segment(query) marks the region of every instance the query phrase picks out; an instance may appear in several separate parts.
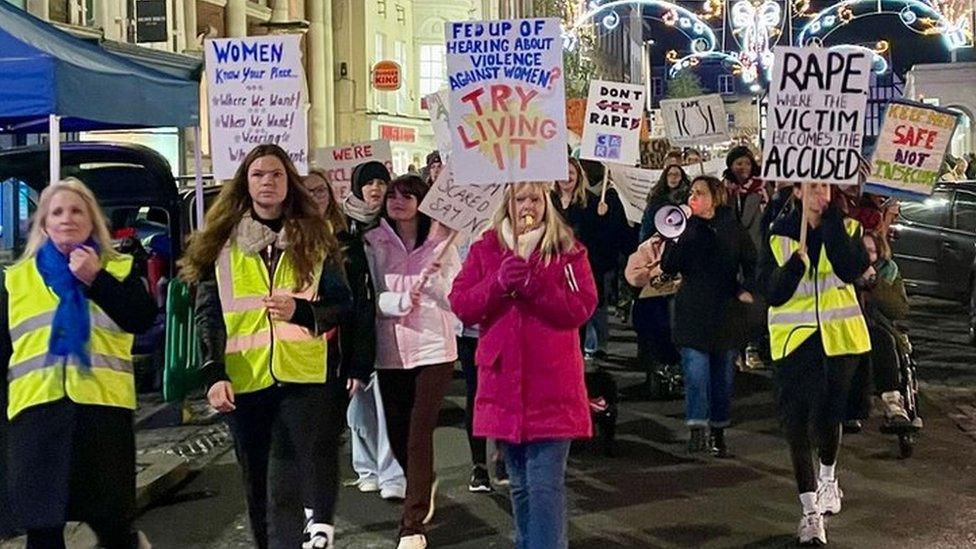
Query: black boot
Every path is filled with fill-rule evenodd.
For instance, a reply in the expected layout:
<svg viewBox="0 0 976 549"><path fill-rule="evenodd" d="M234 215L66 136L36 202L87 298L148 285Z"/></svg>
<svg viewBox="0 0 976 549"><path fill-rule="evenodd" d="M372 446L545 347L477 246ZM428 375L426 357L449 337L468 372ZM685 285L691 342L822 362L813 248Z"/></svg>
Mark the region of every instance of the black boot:
<svg viewBox="0 0 976 549"><path fill-rule="evenodd" d="M712 428L710 435L710 451L715 458L725 458L729 457L729 453L724 433L724 428Z"/></svg>
<svg viewBox="0 0 976 549"><path fill-rule="evenodd" d="M704 452L708 443L706 429L703 427L692 427L690 430L690 437L687 446L687 452L690 454Z"/></svg>

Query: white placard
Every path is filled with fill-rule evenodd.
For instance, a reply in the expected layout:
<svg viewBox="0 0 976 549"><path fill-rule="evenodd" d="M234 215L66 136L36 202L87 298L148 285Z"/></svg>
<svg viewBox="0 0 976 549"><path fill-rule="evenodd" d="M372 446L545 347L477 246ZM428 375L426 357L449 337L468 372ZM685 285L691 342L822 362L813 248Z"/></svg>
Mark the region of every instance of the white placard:
<svg viewBox="0 0 976 549"><path fill-rule="evenodd" d="M441 157L443 163L448 161L451 151L451 130L449 120L449 91L444 89L425 97L427 107L436 145Z"/></svg>
<svg viewBox="0 0 976 549"><path fill-rule="evenodd" d="M568 177L564 82L562 76L562 43L560 20L552 18L511 20L451 22L445 25L448 77L450 92L451 147L456 183L462 185L562 180Z"/></svg>
<svg viewBox="0 0 976 549"><path fill-rule="evenodd" d="M603 162L610 162L628 165L638 164L640 158L639 146L644 104L646 100L644 87L640 85L594 80L590 84L579 158Z"/></svg>
<svg viewBox="0 0 976 549"><path fill-rule="evenodd" d="M959 115L954 112L919 103L904 101L893 101L888 105L871 162L872 170L869 183L889 189L919 194L931 195L937 182L942 164L956 127ZM879 189L873 186L872 191L877 193ZM889 194L881 190L880 194Z"/></svg>
<svg viewBox="0 0 976 549"><path fill-rule="evenodd" d="M627 218L631 223L641 223L648 196L652 188L659 180L662 170L650 170L615 164L609 165L613 185L617 190Z"/></svg>
<svg viewBox="0 0 976 549"><path fill-rule="evenodd" d="M287 151L300 175L306 175L308 167L307 102L299 35L273 35L269 36L205 40L205 54L208 94L211 154L213 161L213 171L215 179L231 179L246 155L257 145L273 143Z"/></svg>
<svg viewBox="0 0 976 549"><path fill-rule="evenodd" d="M341 203L350 191L353 170L357 165L371 161L377 161L383 163L393 176L392 155L389 141L383 140L372 141L315 149L315 165L325 169L337 199Z"/></svg>
<svg viewBox="0 0 976 549"><path fill-rule="evenodd" d="M707 175L716 177L721 179L726 168L726 162L724 157L710 159L702 163L694 163L683 166L684 169L689 178L692 178L701 175Z"/></svg>
<svg viewBox="0 0 976 549"><path fill-rule="evenodd" d="M499 183L479 187L457 185L453 177L451 164L447 162L421 204L419 210L433 219L458 232L462 242L480 233L486 226L504 199L505 184Z"/></svg>
<svg viewBox="0 0 976 549"><path fill-rule="evenodd" d="M770 90L764 148L762 178L767 181L810 182L846 185L857 184L872 60L870 52L851 48L817 48L777 47Z"/></svg>
<svg viewBox="0 0 976 549"><path fill-rule="evenodd" d="M682 146L702 146L730 140L728 133L728 120L724 103L720 94L712 94L680 99L661 100L660 105L667 138L674 144Z"/></svg>

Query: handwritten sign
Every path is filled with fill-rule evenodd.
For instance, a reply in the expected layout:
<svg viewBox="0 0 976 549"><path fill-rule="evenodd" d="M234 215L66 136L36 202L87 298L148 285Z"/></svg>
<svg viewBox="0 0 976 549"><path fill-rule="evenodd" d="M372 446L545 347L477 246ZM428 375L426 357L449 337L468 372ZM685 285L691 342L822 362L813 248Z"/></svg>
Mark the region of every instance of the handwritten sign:
<svg viewBox="0 0 976 549"><path fill-rule="evenodd" d="M869 181L875 191L878 185L896 190L929 195L938 181L940 169L958 121L958 114L924 104L905 101L893 101L888 105L872 159L872 171Z"/></svg>
<svg viewBox="0 0 976 549"><path fill-rule="evenodd" d="M666 155L672 148L670 143L667 139L661 138L653 138L641 142L640 146L641 162L641 167L646 168L658 169L663 168Z"/></svg>
<svg viewBox="0 0 976 549"><path fill-rule="evenodd" d="M857 184L859 162L872 60L869 52L860 49L840 48L816 48L776 47L775 62L770 89L764 149L762 178L769 181L812 182L846 185Z"/></svg>
<svg viewBox="0 0 976 549"><path fill-rule="evenodd" d="M307 174L308 165L307 120L307 102L300 46L300 35L276 35L272 36L207 40L205 49L211 145L214 175L218 179L231 179L246 155L257 145L272 143L281 146L289 155L301 175Z"/></svg>
<svg viewBox="0 0 976 549"><path fill-rule="evenodd" d="M651 190L660 178L661 170L650 170L615 164L610 164L610 171L614 186L617 190L627 218L631 223L641 223L648 196Z"/></svg>
<svg viewBox="0 0 976 549"><path fill-rule="evenodd" d="M371 161L378 161L384 163L389 171L393 174L392 159L392 154L389 142L384 140L373 141L316 149L315 164L326 170L329 181L339 202L343 201L351 188L353 170L357 165Z"/></svg>
<svg viewBox="0 0 976 549"><path fill-rule="evenodd" d="M586 114L581 147L580 158L604 162L611 162L629 165L638 164L640 157L639 146L643 116L643 105L646 100L643 87L640 85L594 80L590 84Z"/></svg>
<svg viewBox="0 0 976 549"><path fill-rule="evenodd" d="M437 149L441 155L442 161L446 162L450 156L452 144L451 139L451 130L449 120L449 92L445 89L429 95L425 97L430 120L436 143Z"/></svg>
<svg viewBox="0 0 976 549"><path fill-rule="evenodd" d="M728 127L728 120L721 94L710 94L691 98L664 100L660 101L662 115L666 133L671 142L681 146L698 146L723 142L729 140Z"/></svg>
<svg viewBox="0 0 976 549"><path fill-rule="evenodd" d="M459 185L455 182L452 171L453 163L447 163L418 209L435 220L460 233L462 241L478 234L484 229L504 199L504 184L498 183L476 187Z"/></svg>
<svg viewBox="0 0 976 549"><path fill-rule="evenodd" d="M559 19L522 19L474 22L469 21L448 23L445 28L452 136L452 153L456 184L477 185L493 183L567 179L568 174L564 83L562 77L562 47Z"/></svg>

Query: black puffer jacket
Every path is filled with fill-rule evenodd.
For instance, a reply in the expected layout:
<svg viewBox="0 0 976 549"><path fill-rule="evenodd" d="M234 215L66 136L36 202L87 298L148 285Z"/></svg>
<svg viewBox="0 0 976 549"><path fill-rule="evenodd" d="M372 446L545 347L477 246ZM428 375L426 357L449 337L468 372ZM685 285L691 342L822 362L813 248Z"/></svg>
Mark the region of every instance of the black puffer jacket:
<svg viewBox="0 0 976 549"><path fill-rule="evenodd" d="M689 218L686 230L677 241L668 243L663 254L661 266L665 273L682 275L682 284L675 298L673 337L678 347L686 347L705 352L714 352L737 349L749 335L732 316L739 311L737 296L743 290L750 291L756 267L756 252L749 234L736 220L730 208L720 206L712 219ZM739 279L747 281L744 287Z"/></svg>
<svg viewBox="0 0 976 549"><path fill-rule="evenodd" d="M352 305L348 315L340 326L341 366L340 376L344 378L354 378L364 381L368 380L374 368L376 343L375 328L375 302L373 286L361 236L343 232L338 237L344 256L345 275L351 291Z"/></svg>

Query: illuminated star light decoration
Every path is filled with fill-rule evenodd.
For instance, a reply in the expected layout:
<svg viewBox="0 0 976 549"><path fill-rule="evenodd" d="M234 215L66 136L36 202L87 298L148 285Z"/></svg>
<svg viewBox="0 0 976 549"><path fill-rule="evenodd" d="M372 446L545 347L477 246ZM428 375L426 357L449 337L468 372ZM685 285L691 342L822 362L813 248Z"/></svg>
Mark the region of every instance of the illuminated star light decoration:
<svg viewBox="0 0 976 549"><path fill-rule="evenodd" d="M772 67L774 55L771 49L780 33L779 27L782 20L781 7L776 1L766 0L755 4L749 0L740 0L731 7L731 19L733 32L740 44L740 50L738 57L741 68L740 76L746 84L757 80L760 67L767 71L767 79Z"/></svg>

